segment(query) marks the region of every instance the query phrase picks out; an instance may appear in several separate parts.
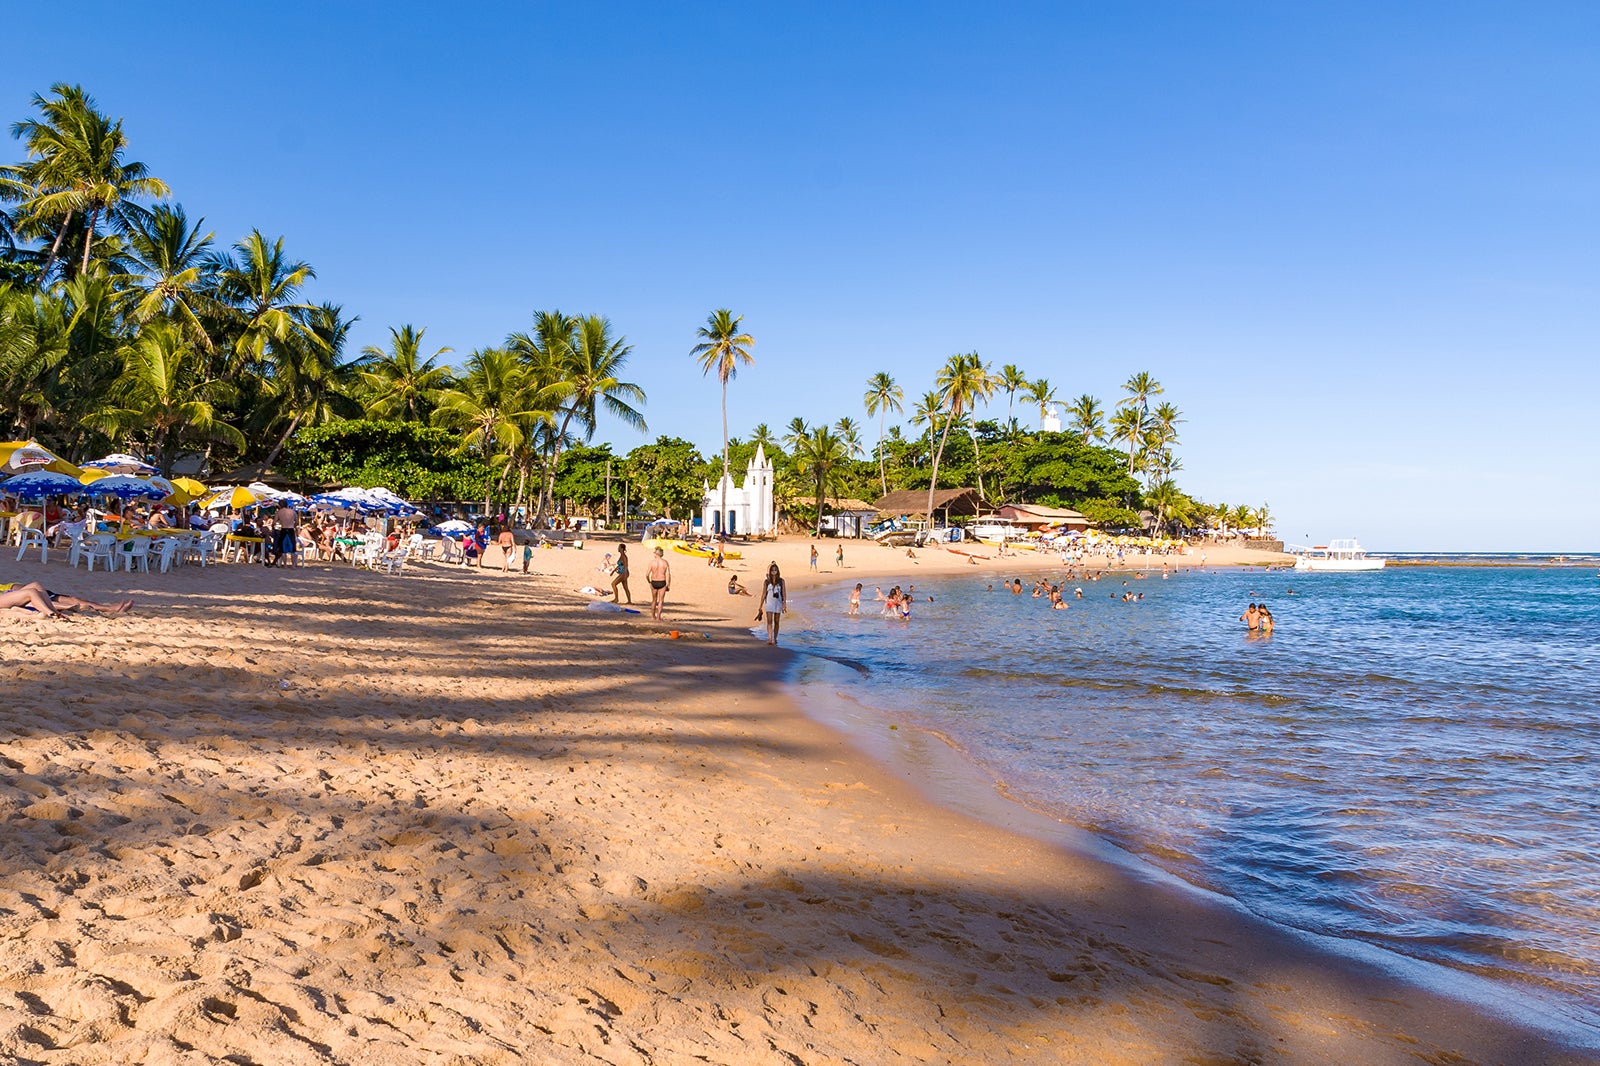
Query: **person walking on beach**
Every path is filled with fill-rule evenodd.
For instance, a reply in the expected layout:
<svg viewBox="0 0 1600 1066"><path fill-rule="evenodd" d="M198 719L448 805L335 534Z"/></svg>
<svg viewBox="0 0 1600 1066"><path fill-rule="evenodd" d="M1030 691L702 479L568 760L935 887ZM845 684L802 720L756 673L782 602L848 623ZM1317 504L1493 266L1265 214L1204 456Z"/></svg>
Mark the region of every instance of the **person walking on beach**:
<svg viewBox="0 0 1600 1066"><path fill-rule="evenodd" d="M275 517L278 530L277 557L280 564L287 558L290 566L297 567L301 565L301 558L298 540L298 513L293 506L286 502L276 510Z"/></svg>
<svg viewBox="0 0 1600 1066"><path fill-rule="evenodd" d="M618 602L618 587L627 597L627 602L630 606L632 602L628 583L629 567L626 550L626 545L619 545L618 557L614 570L614 579L612 583L612 602Z"/></svg>
<svg viewBox="0 0 1600 1066"><path fill-rule="evenodd" d="M503 574L509 574L511 561L515 546L515 537L509 526L502 526L496 542L502 551Z"/></svg>
<svg viewBox="0 0 1600 1066"><path fill-rule="evenodd" d="M664 556L662 547L656 547L647 571L647 577L651 590L651 613L654 620L662 620L665 593L670 590L670 567Z"/></svg>
<svg viewBox="0 0 1600 1066"><path fill-rule="evenodd" d="M844 565L844 551L841 543L837 548L836 555L836 566L842 569Z"/></svg>
<svg viewBox="0 0 1600 1066"><path fill-rule="evenodd" d="M780 573L778 564L774 561L770 564L763 583L761 602L766 623L767 637L767 644L777 646L778 638L782 614L786 611L786 584Z"/></svg>
<svg viewBox="0 0 1600 1066"><path fill-rule="evenodd" d="M811 571L817 571L819 555L816 545L812 544L810 548L809 561Z"/></svg>

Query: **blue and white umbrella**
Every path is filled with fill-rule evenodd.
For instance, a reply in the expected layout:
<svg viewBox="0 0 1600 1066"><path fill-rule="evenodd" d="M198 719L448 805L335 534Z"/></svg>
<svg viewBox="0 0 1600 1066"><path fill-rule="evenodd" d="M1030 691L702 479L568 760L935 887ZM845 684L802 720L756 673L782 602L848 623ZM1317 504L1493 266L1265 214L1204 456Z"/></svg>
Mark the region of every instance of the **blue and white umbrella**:
<svg viewBox="0 0 1600 1066"><path fill-rule="evenodd" d="M99 478L86 486L80 485L80 491L87 496L114 496L120 500L145 499L154 500L163 499L172 494L173 489L169 481L159 485L144 478L116 474Z"/></svg>
<svg viewBox="0 0 1600 1066"><path fill-rule="evenodd" d="M13 476L0 483L0 494L10 495L25 500L37 500L56 495L74 495L84 493L85 487L77 478L45 470L36 470Z"/></svg>
<svg viewBox="0 0 1600 1066"><path fill-rule="evenodd" d="M451 519L434 526L432 531L443 535L473 532L475 528L473 524L459 519Z"/></svg>
<svg viewBox="0 0 1600 1066"><path fill-rule="evenodd" d="M157 467L134 456L124 453L113 453L113 454L82 464L85 469L100 469L112 474L134 474L147 476L159 473Z"/></svg>

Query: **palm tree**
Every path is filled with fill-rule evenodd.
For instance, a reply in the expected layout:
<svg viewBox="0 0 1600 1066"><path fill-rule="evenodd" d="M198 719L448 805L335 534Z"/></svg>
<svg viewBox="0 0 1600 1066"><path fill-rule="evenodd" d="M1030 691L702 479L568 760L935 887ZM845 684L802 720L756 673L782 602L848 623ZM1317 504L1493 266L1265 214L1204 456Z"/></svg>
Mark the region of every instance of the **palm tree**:
<svg viewBox="0 0 1600 1066"><path fill-rule="evenodd" d="M735 316L729 309L718 309L708 316L707 324L696 332L701 341L690 351L698 360L704 374L716 372L722 388L723 468L721 508L719 512L719 524L726 533L726 492L729 479L729 453L726 402L727 387L740 365L752 365L754 360L748 349L755 343L752 335L740 331L741 316Z"/></svg>
<svg viewBox="0 0 1600 1066"><path fill-rule="evenodd" d="M1270 532L1272 524L1272 517L1268 504L1264 503L1254 511L1254 519L1256 526L1258 538L1263 538Z"/></svg>
<svg viewBox="0 0 1600 1066"><path fill-rule="evenodd" d="M596 424L597 407L602 407L622 423L642 433L647 427L642 413L629 403L643 405L646 393L636 384L619 380L633 348L620 336L613 335L610 320L600 316L589 316L580 320L570 343L565 346L566 358L556 367L558 378L544 385L538 397L540 405L558 413L561 419L553 437L542 490L534 525L543 518L547 501L553 506L554 484L561 445L574 419L584 431L584 440L592 439Z"/></svg>
<svg viewBox="0 0 1600 1066"><path fill-rule="evenodd" d="M497 450L512 451L521 445L535 423L550 420L550 413L535 406L531 371L516 355L504 349L481 349L469 358L465 374L439 396L438 406L432 416L433 423L461 431L457 449L463 452L478 451L486 463L494 464ZM489 514L493 501L493 483L485 484L484 513Z"/></svg>
<svg viewBox="0 0 1600 1066"><path fill-rule="evenodd" d="M1014 437L1017 426L1014 414L1014 399L1017 392L1029 388L1030 384L1023 372L1015 364L1005 364L995 379L996 387L1006 392L1008 399L1008 431Z"/></svg>
<svg viewBox="0 0 1600 1066"><path fill-rule="evenodd" d="M797 451L801 440L808 435L811 431L802 417L796 416L790 421L782 438L782 442L792 455Z"/></svg>
<svg viewBox="0 0 1600 1066"><path fill-rule="evenodd" d="M853 459L862 454L859 425L854 419L847 417L842 417L835 423L834 431L845 448L848 458Z"/></svg>
<svg viewBox="0 0 1600 1066"><path fill-rule="evenodd" d="M1071 417L1069 431L1081 438L1086 445L1098 440L1104 440L1106 435L1103 414L1099 401L1089 394L1082 394L1067 407Z"/></svg>
<svg viewBox="0 0 1600 1066"><path fill-rule="evenodd" d="M939 424L942 403L939 392L936 390L925 393L915 406L910 420L913 425L926 426L927 448L930 458L933 452L933 438Z"/></svg>
<svg viewBox="0 0 1600 1066"><path fill-rule="evenodd" d="M1253 525L1255 520L1254 512L1249 506L1240 504L1235 508L1232 515L1233 524L1236 530L1242 530Z"/></svg>
<svg viewBox="0 0 1600 1066"><path fill-rule="evenodd" d="M947 415L937 450L934 455L926 512L931 527L933 520L933 505L939 466L951 426L961 415L992 394L994 381L978 354L972 353L952 355L938 376L939 396L942 408Z"/></svg>
<svg viewBox="0 0 1600 1066"><path fill-rule="evenodd" d="M888 493L884 452L884 444L887 412L903 413L904 392L887 372L877 372L868 380L864 403L867 415L880 414L880 438L878 448L881 487L884 495Z"/></svg>
<svg viewBox="0 0 1600 1066"><path fill-rule="evenodd" d="M758 447L763 447L769 451L778 450L779 443L769 426L765 423L760 423L752 430L750 442Z"/></svg>
<svg viewBox="0 0 1600 1066"><path fill-rule="evenodd" d="M1138 407L1134 406L1124 406L1118 408L1110 421L1111 438L1115 441L1126 441L1128 445L1128 460L1127 469L1130 474L1135 469L1135 454L1137 449L1145 443L1146 424Z"/></svg>
<svg viewBox="0 0 1600 1066"><path fill-rule="evenodd" d="M125 369L112 386L109 405L85 417L87 425L114 436L132 434L143 436L163 473L169 475L179 442L188 437L220 440L243 449L246 443L243 434L217 416L216 404L229 398L234 390L224 381L203 377L203 358L177 328L167 323L153 323L124 351Z"/></svg>
<svg viewBox="0 0 1600 1066"><path fill-rule="evenodd" d="M1181 412L1170 402L1164 402L1155 409L1148 422L1146 445L1147 450L1154 458L1152 477L1153 482L1167 479L1172 471L1177 468L1177 462L1173 457L1173 449L1179 438L1177 426L1185 421L1181 416Z"/></svg>
<svg viewBox="0 0 1600 1066"><path fill-rule="evenodd" d="M203 321L215 317L216 259L210 253L213 237L212 232L200 233L203 217L191 228L181 205L158 205L150 211L131 213L124 259L128 272L117 279L122 288L121 309L127 318L140 325L161 316L173 320L210 351L214 345Z"/></svg>
<svg viewBox="0 0 1600 1066"><path fill-rule="evenodd" d="M1130 409L1136 412L1139 431L1137 435L1119 433L1117 438L1129 440L1128 469L1131 473L1134 468L1134 453L1146 427L1149 399L1163 392L1162 386L1147 372L1141 371L1131 376L1123 387L1127 395L1119 406L1119 414L1121 409ZM1112 428L1118 428L1115 419Z"/></svg>
<svg viewBox="0 0 1600 1066"><path fill-rule="evenodd" d="M1026 385L1027 396L1030 402L1036 405L1039 411L1040 429L1043 430L1043 422L1049 413L1050 406L1057 401L1056 391L1047 378L1040 378Z"/></svg>
<svg viewBox="0 0 1600 1066"><path fill-rule="evenodd" d="M837 468L849 458L845 442L838 437L825 425L820 425L799 440L796 450L796 460L798 471L812 479L816 490L817 517L814 534L821 535L821 523L826 504L827 491Z"/></svg>
<svg viewBox="0 0 1600 1066"><path fill-rule="evenodd" d="M316 339L306 320L313 307L296 301L302 285L316 274L307 263L291 261L285 256L282 237L269 244L260 231L256 230L234 246L236 256L225 258L218 289L224 301L236 309L235 366L230 369L257 371L270 360L272 347L293 338L314 343Z"/></svg>
<svg viewBox="0 0 1600 1066"><path fill-rule="evenodd" d="M341 361L348 334L356 319L345 319L340 306L326 304L313 308L308 323L315 340L308 341L293 337L275 348L278 354L266 393L277 416L289 415L288 424L263 461L263 467L270 467L297 429L304 425L319 425L339 417L359 414L360 407L342 391L350 375L350 368Z"/></svg>
<svg viewBox="0 0 1600 1066"><path fill-rule="evenodd" d="M42 284L60 254L62 243L75 215L86 222L80 273L87 272L97 229L102 216L115 226L125 224L125 206L142 197L162 198L171 194L165 182L149 176L146 165L121 158L128 144L120 120L113 123L96 109L95 101L79 86L53 85L50 98L34 94L31 101L42 117L14 123L11 133L24 142L30 161L12 170L13 177L33 189L23 208L24 225L37 229L57 220L56 236L39 278Z"/></svg>
<svg viewBox="0 0 1600 1066"><path fill-rule="evenodd" d="M1192 517L1190 506L1192 501L1179 490L1175 482L1169 478L1156 483L1150 490L1146 498L1146 504L1156 510L1157 517L1156 528L1158 532L1163 531L1169 520L1180 525L1187 525Z"/></svg>
<svg viewBox="0 0 1600 1066"><path fill-rule="evenodd" d="M395 418L407 422L425 421L434 409L436 393L449 386L452 373L448 366L437 366L436 361L454 350L443 346L425 360L421 355L422 338L426 331L407 324L398 328L390 327L391 341L387 352L374 346L366 346L362 351L363 363L359 378L370 417L381 419Z"/></svg>

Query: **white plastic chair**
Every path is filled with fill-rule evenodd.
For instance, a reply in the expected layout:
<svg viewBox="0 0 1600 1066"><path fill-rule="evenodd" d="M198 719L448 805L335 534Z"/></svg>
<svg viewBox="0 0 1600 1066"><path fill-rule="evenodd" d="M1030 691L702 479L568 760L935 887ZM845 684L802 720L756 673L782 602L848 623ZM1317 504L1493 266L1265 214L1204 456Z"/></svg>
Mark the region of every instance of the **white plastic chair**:
<svg viewBox="0 0 1600 1066"><path fill-rule="evenodd" d="M198 538L195 542L191 552L195 560L203 567L219 563L219 553L224 540L225 534L216 532L207 532Z"/></svg>
<svg viewBox="0 0 1600 1066"><path fill-rule="evenodd" d="M404 544L404 549L408 557L415 557L423 554L424 548L424 536L419 532L411 534Z"/></svg>
<svg viewBox="0 0 1600 1066"><path fill-rule="evenodd" d="M136 536L122 545L121 556L127 572L132 573L137 566L137 570L148 573L148 559L150 544L150 539L142 536Z"/></svg>
<svg viewBox="0 0 1600 1066"><path fill-rule="evenodd" d="M398 575L403 573L404 565L408 557L408 551L404 546L391 551L383 552L373 564L373 570L382 569L386 574Z"/></svg>
<svg viewBox="0 0 1600 1066"><path fill-rule="evenodd" d="M158 572L165 573L169 571L175 560L180 558L180 540L175 537L150 538L147 549L154 552L158 561Z"/></svg>
<svg viewBox="0 0 1600 1066"><path fill-rule="evenodd" d="M48 542L43 532L36 528L29 527L20 530L18 539L19 547L16 558L19 562L28 550L35 547L40 550L42 563L47 562Z"/></svg>
<svg viewBox="0 0 1600 1066"><path fill-rule="evenodd" d="M352 566L364 566L374 569L378 569L384 550L385 538L381 532L371 531L364 536L362 544L356 547L352 553Z"/></svg>
<svg viewBox="0 0 1600 1066"><path fill-rule="evenodd" d="M103 561L108 571L114 571L116 566L117 539L111 534L96 534L83 537L76 549L80 557L86 561L88 570L93 572L96 559Z"/></svg>

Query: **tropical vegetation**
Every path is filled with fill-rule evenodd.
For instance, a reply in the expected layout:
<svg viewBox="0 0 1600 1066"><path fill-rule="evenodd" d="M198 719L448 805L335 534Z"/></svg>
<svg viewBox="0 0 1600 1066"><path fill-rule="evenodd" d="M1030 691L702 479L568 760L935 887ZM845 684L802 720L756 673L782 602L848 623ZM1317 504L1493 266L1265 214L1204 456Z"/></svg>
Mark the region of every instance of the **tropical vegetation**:
<svg viewBox="0 0 1600 1066"><path fill-rule="evenodd" d="M1202 504L1179 488L1182 413L1148 371L1132 374L1109 409L1087 392L1067 401L1050 381L1008 361L997 369L975 351L951 356L913 391L885 370L866 375L859 409L804 414L738 435L730 431L729 388L740 369L754 367L754 337L739 314L715 309L686 346L703 373L717 382L722 414L721 452L703 457L692 442L662 436L622 454L594 438L603 416L634 432L646 432L645 393L628 372L633 347L605 315L538 311L518 330L452 364L453 349L427 341L425 326L389 325L387 344L346 350L355 315L305 295L317 274L283 236L253 230L228 243L172 198L173 190L136 157L122 119L110 119L83 87L59 84L32 99L30 114L10 127L24 158L0 168L0 414L8 434L80 460L115 450L146 455L164 471L273 469L310 487L328 483L381 484L421 501L469 501L489 514L518 507L534 519L556 514L695 516L706 488L741 470L760 446L774 462L779 506L795 520L819 531L831 499L878 497L901 488L933 496L937 489L972 485L988 507L1023 501L1077 508L1102 526L1269 530L1269 509Z"/></svg>

